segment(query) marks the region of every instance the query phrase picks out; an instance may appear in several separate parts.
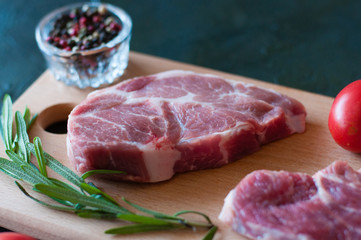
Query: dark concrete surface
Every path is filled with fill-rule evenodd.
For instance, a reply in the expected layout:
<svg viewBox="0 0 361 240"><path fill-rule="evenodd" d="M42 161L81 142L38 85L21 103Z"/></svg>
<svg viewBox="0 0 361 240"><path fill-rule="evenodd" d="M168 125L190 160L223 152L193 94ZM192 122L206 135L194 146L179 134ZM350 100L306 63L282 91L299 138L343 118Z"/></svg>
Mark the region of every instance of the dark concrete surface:
<svg viewBox="0 0 361 240"><path fill-rule="evenodd" d="M113 0L108 2L120 6L130 14L133 20L133 32L131 44L131 50L189 63L241 75L334 97L347 84L361 77L361 1L353 0L272 0L204 0L200 1L190 0L152 0ZM23 0L0 0L0 98L8 92L15 101L47 67L37 46L34 35L36 25L45 14L56 8L74 2L69 0L50 1L46 0L27 1Z"/></svg>
<svg viewBox="0 0 361 240"><path fill-rule="evenodd" d="M361 77L361 45L358 41L361 37L361 13L361 2L354 0L324 0L316 1L276 0L272 1L248 0L215 0L203 1L185 0L181 1L141 0L108 1L122 7L132 16L134 24L131 46L132 50L224 71L326 95L335 96L340 89L348 83ZM19 0L0 0L0 98L5 93L10 93L14 100L46 69L45 63L35 42L34 33L36 25L45 14L56 8L74 2L69 0L48 1L44 0L31 1Z"/></svg>

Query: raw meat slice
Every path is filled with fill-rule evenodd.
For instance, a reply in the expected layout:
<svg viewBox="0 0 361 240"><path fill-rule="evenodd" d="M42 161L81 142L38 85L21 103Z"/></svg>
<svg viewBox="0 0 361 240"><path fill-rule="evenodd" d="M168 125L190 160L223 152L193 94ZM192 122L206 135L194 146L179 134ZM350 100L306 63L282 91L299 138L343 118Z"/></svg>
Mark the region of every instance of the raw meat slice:
<svg viewBox="0 0 361 240"><path fill-rule="evenodd" d="M325 169L318 172L312 177L303 173L295 173L280 171L259 170L249 174L229 193L219 217L224 222L231 225L235 231L253 239L301 240L352 240L361 239L361 170L355 171L344 161L336 161Z"/></svg>
<svg viewBox="0 0 361 240"><path fill-rule="evenodd" d="M69 114L67 143L68 155L78 171L83 172L94 169L113 169L126 171L127 175L113 175L114 178L143 182L155 182L169 179L176 173L194 170L219 167L250 153L257 151L261 145L305 130L305 122L306 112L302 104L295 100L279 93L236 81L228 80L212 75L176 70L128 80L111 87L93 92Z"/></svg>

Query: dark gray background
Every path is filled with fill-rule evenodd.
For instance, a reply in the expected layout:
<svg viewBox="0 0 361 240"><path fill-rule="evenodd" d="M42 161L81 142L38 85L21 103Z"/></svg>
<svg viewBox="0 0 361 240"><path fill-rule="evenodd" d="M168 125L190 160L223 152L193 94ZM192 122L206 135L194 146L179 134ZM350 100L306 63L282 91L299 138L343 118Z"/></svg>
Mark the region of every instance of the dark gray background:
<svg viewBox="0 0 361 240"><path fill-rule="evenodd" d="M180 1L172 0L163 1L159 0L124 0L109 2L122 7L132 16L134 24L131 50L159 56L237 74L330 96L334 96L348 83L361 77L361 46L360 42L361 28L361 1L351 0L321 0L317 1L303 0L275 0L271 1L249 0L212 0L204 1L184 0ZM0 97L9 92L14 100L46 69L45 63L37 47L34 36L35 26L45 14L56 8L74 2L69 0L50 1L46 0L29 1L21 0L0 0Z"/></svg>

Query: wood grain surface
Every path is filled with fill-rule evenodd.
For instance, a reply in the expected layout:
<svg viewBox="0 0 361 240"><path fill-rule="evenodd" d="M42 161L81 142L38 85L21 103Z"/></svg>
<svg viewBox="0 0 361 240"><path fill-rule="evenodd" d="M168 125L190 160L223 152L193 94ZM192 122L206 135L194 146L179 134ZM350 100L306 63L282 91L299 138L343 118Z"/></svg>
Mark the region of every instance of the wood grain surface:
<svg viewBox="0 0 361 240"><path fill-rule="evenodd" d="M215 223L219 225L220 229L216 235L216 239L246 239L220 223L217 218L223 205L223 200L230 190L245 176L253 170L262 169L297 171L313 174L336 160L347 160L353 168L361 168L360 155L347 152L336 145L328 132L327 123L328 113L333 100L332 98L225 73L137 53L131 51L129 66L125 74L119 81L132 77L151 74L167 70L175 69L190 70L200 73L210 73L272 89L296 98L304 104L308 113L305 133L293 135L287 138L265 145L257 152L221 168L191 172L177 175L169 181L152 184L147 184L123 182L114 182L106 180L93 179L96 185L119 200L123 196L136 203L145 207L171 214L180 210L197 210L208 214ZM110 236L103 233L106 229L121 225L121 221L114 221L87 219L80 218L73 214L56 211L42 206L29 199L20 192L15 185L14 180L0 172L0 225L9 229L29 234L40 239L180 239L201 239L205 232L180 231L158 232L126 236ZM66 134L53 134L43 130L52 123L67 119L67 115L72 108L86 97L92 89L81 90L73 87L69 87L55 80L47 70L33 85L18 98L14 105L15 110L23 111L26 105L34 112L40 113L38 119L30 132L30 137L39 136L42 140L44 149L70 168L66 153ZM1 146L0 150L2 157L5 147Z"/></svg>

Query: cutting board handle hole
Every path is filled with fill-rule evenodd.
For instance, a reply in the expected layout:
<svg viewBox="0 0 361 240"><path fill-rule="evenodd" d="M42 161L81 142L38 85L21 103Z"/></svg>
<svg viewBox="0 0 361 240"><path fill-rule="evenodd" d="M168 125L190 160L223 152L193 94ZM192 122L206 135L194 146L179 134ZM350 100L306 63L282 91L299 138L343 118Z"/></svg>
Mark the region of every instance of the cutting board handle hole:
<svg viewBox="0 0 361 240"><path fill-rule="evenodd" d="M49 107L42 111L39 115L37 121L41 128L45 131L49 133L58 134L66 134L67 132L67 122L68 116L73 108L74 108L76 104L70 103L63 103L61 104L57 104Z"/></svg>

